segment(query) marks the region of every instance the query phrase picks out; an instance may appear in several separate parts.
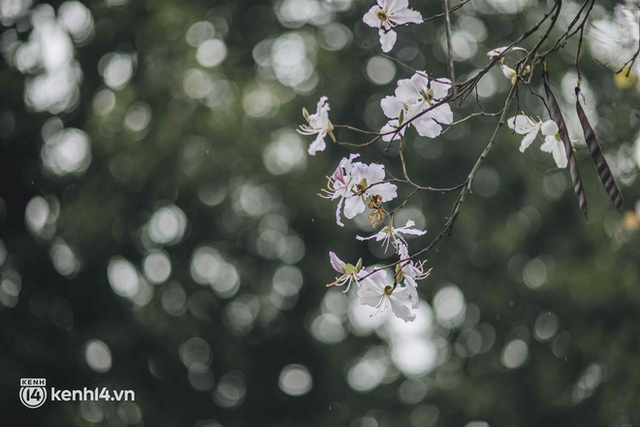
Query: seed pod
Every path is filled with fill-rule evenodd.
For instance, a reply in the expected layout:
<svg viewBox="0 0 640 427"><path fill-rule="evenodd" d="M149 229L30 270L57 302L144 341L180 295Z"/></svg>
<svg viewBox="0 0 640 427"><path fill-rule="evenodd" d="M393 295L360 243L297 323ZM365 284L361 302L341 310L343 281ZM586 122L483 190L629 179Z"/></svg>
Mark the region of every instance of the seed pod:
<svg viewBox="0 0 640 427"><path fill-rule="evenodd" d="M577 162L565 123L560 109L553 93L548 83L548 75L545 69L543 72L543 81L551 117L558 126L559 130L559 134L564 144L574 190L578 198L580 208L587 219L587 202Z"/></svg>
<svg viewBox="0 0 640 427"><path fill-rule="evenodd" d="M597 172L604 186L615 206L620 212L624 212L624 199L614 177L602 152L593 129L590 124L584 111L579 101L580 90L577 86L575 90L576 96L576 108L578 116L582 126L586 142L596 166Z"/></svg>

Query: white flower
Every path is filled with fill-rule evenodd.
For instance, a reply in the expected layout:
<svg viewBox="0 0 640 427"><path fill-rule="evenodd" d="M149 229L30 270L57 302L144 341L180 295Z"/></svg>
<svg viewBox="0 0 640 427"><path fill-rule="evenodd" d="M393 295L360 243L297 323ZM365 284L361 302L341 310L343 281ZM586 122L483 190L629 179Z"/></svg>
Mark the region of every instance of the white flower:
<svg viewBox="0 0 640 427"><path fill-rule="evenodd" d="M335 143L335 138L332 132L333 126L330 121L328 115L330 108L327 96L322 96L318 102L317 105L316 113L309 115L306 109L303 108L303 115L309 125L299 125L298 132L305 135L312 135L317 134L316 138L310 145L308 149L308 154L313 156L319 151L324 151L326 145L324 140L327 134L331 137Z"/></svg>
<svg viewBox="0 0 640 427"><path fill-rule="evenodd" d="M389 283L386 270L380 270L373 273L361 281L361 285L358 294L361 304L377 308L376 314L383 311L389 306L395 315L406 322L415 320L415 314L411 313L412 304L409 286L400 287L398 283Z"/></svg>
<svg viewBox="0 0 640 427"><path fill-rule="evenodd" d="M503 75L512 81L512 85L515 81L517 74L515 70L504 64L502 60L500 62L500 67L503 73Z"/></svg>
<svg viewBox="0 0 640 427"><path fill-rule="evenodd" d="M506 46L493 49L486 54L490 58L495 58L501 56L504 52L508 50L507 54L508 53L515 52L523 52L528 54L528 51L526 49L519 47L515 47L509 48L509 46ZM499 63L501 69L504 76L511 80L512 84L515 84L517 74L515 70L503 63L504 58L500 58ZM528 65L524 72L526 73L529 69Z"/></svg>
<svg viewBox="0 0 640 427"><path fill-rule="evenodd" d="M336 277L335 281L326 286L340 286L347 285L343 293L345 293L349 290L351 283L355 281L359 286L359 278L366 275L366 270L362 268L362 259L359 259L357 264L355 266L344 262L332 251L329 251L330 263L334 270L340 274L340 276Z"/></svg>
<svg viewBox="0 0 640 427"><path fill-rule="evenodd" d="M344 214L349 220L366 210L366 201L371 197L376 196L380 202L387 202L392 200L397 197L397 186L393 184L383 182L385 175L385 165L373 163L369 165L359 162L354 164L351 173L352 181L355 185L351 186L351 194L345 199Z"/></svg>
<svg viewBox="0 0 640 427"><path fill-rule="evenodd" d="M540 147L543 152L551 153L556 163L559 168L565 168L567 165L566 151L563 143L558 134L559 129L557 125L553 120L549 120L542 122L542 120L536 121L530 117L522 114L510 118L507 122L508 126L518 134L525 135L521 141L520 151L523 152L528 148L535 139L539 132L545 137L545 141Z"/></svg>
<svg viewBox="0 0 640 427"><path fill-rule="evenodd" d="M352 181L351 173L353 166L353 160L359 157L359 154L353 153L347 158L343 158L330 178L327 185L328 189L322 190L327 194L321 197L333 199L331 200L339 199L336 211L336 221L339 226L345 226L341 221L341 212L345 198L350 195L351 188L353 184Z"/></svg>
<svg viewBox="0 0 640 427"><path fill-rule="evenodd" d="M424 261L419 262L414 264L409 255L407 245L400 243L398 246L398 250L400 257L400 261L396 266L396 279L399 283L404 280L406 286L409 288L411 297L414 301L413 306L415 309L418 305L419 298L417 292L417 284L416 280L422 280L430 275L431 269L425 272L424 269Z"/></svg>
<svg viewBox="0 0 640 427"><path fill-rule="evenodd" d="M385 175L384 165L373 163L369 165L359 162L352 162L360 154L351 154L349 158L343 158L329 180L327 189L323 197L333 199L340 199L336 211L336 221L339 226L345 226L341 221L341 211L343 210L346 217L350 219L363 212L366 208L366 199L375 196L381 202L388 202L397 197L397 187L393 184L383 182Z"/></svg>
<svg viewBox="0 0 640 427"><path fill-rule="evenodd" d="M356 236L356 239L362 241L374 239L377 241L383 241L383 246L385 246L385 253L390 243L396 248L400 245L406 245L406 242L402 234L406 234L420 236L426 234L426 230L421 230L413 228L415 222L411 220L408 220L405 226L396 228L391 225L383 227L379 232L368 237Z"/></svg>
<svg viewBox="0 0 640 427"><path fill-rule="evenodd" d="M540 149L544 152L551 153L558 168L567 168L568 160L566 154L566 149L563 142L559 136L556 130L556 133L552 135L547 135L545 138L545 142L541 145Z"/></svg>
<svg viewBox="0 0 640 427"><path fill-rule="evenodd" d="M379 28L380 43L383 51L388 53L396 43L397 35L393 29L399 26L412 23L419 24L423 22L421 14L418 12L408 8L408 0L377 0L377 6L373 6L363 17L363 22L369 26L375 28Z"/></svg>
<svg viewBox="0 0 640 427"><path fill-rule="evenodd" d="M381 107L385 115L392 120L382 129L382 134L390 127L396 129L411 119L411 123L420 135L431 138L437 137L442 131L442 124L450 124L453 120L453 114L450 105L445 103L434 108L431 107L446 97L451 87L451 80L444 78L430 80L425 71L419 71L409 79L403 79L399 80L394 96L388 96L381 100ZM391 137L398 134L390 134L386 140L391 140Z"/></svg>
<svg viewBox="0 0 640 427"><path fill-rule="evenodd" d="M486 54L490 58L494 58L500 56L505 50L509 49L509 53L510 52L522 52L527 53L529 52L525 49L520 47L514 46L510 50L508 46L503 46L505 47L501 47L493 49Z"/></svg>
<svg viewBox="0 0 640 427"><path fill-rule="evenodd" d="M518 115L508 119L507 123L510 129L514 130L518 134L525 135L522 140L520 148L520 151L523 152L529 147L536 137L541 131L544 136L554 135L558 133L558 128L556 124L553 120L548 120L544 122L540 120L536 121L530 117L524 114Z"/></svg>

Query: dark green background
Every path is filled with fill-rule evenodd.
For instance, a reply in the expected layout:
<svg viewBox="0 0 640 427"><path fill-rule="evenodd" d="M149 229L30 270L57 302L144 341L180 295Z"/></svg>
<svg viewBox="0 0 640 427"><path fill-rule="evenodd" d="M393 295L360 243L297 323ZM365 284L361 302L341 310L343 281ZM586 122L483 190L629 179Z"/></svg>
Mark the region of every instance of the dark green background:
<svg viewBox="0 0 640 427"><path fill-rule="evenodd" d="M428 303L444 284L453 282L479 311L478 322L495 328L495 343L485 352L468 358L454 349L461 333L475 324L450 329L434 325L435 334L445 339L450 353L434 371L419 380L429 387L421 402L407 404L397 397L404 375L365 394L352 390L345 379L349 366L371 346L386 345L374 334L364 337L349 335L338 344L322 344L308 332L334 274L328 263L328 250L336 250L345 261L363 257L367 266L379 261L353 236L361 233L350 222L343 230L334 223L334 204L315 196L339 160L350 152L335 145L307 161L306 170L274 177L264 167L263 152L279 128L293 129L301 122L300 108L313 109L320 94L330 97L332 121L367 128L385 123L377 101L394 90L395 80L411 76L400 67L393 82L379 87L366 79L363 66L377 44L376 31L362 25L361 16L373 3L360 1L331 18L352 30L352 41L336 52L317 47L318 87L304 96L267 77L260 77L251 50L261 40L293 31L317 38L323 27L311 24L292 29L281 26L269 1L185 1L147 0L112 8L102 1L87 2L97 27L93 40L75 51L83 73L78 106L60 116L66 127L80 128L91 136L92 161L84 175L58 177L45 174L41 168L42 125L52 114L29 110L22 99L26 77L4 60L0 68L0 114L13 118L13 127L4 122L0 150L1 240L8 254L0 274L19 273L21 289L16 307L0 306L0 424L8 426L92 425L80 414L78 403L46 403L41 409L27 410L17 400L19 377L43 377L58 388L80 388L97 384L134 390L144 426L186 426L212 419L225 426L288 425L463 426L476 419L497 426L639 425L640 338L639 239L624 227L597 178L586 149L577 148L590 209L588 222L582 217L566 171L561 171L566 188L559 200L549 200L542 185L558 173L550 156L538 151L539 140L524 154L518 153L519 137L504 130L485 164L485 177L500 177L496 190L479 175L476 190L466 203L452 233L428 255L433 274L419 286L420 294ZM139 268L147 249L140 245L139 230L162 203L175 203L188 217L187 233L179 244L165 247L173 266L171 281L179 282L187 295L200 303L204 314L168 315L160 302L165 284L156 286L150 303L140 307L114 294L107 279L107 265L112 256L123 256ZM256 246L264 215L239 214L236 188L247 183L260 187L275 201L273 210L286 219L289 233L301 237L307 251L297 264L305 279L293 307L279 310L270 302L272 276L284 262L263 257ZM475 118L433 141L407 132L408 165L415 181L436 187L461 183L489 139L497 118ZM594 61L585 50L581 67L597 101L598 129L607 157L620 161L631 152L636 135L624 133L635 125L638 91L615 87L612 71ZM247 393L238 407L222 409L211 397L213 391L196 391L190 384L178 348L193 336L205 339L212 349L215 384L229 371L245 379ZM480 2L460 12L483 21L487 34L473 59L455 62L458 76L464 76L487 63L486 50L507 44L534 22L548 5L534 1L517 15L500 14ZM31 197L53 195L61 202L56 232L79 254L83 266L74 278L63 277L53 268L49 252L53 240L34 237L26 228L24 210ZM195 283L190 275L190 257L196 246L211 242L240 272L240 289L233 299L222 298ZM116 92L116 110L105 118L92 110L93 95L105 85L97 70L100 57L114 51L137 53L137 66L129 85ZM394 53L405 47L419 50L407 63L436 75L446 75L445 56L436 38L444 32L441 19L402 29ZM184 36L191 23L207 19L227 22L228 59L212 71L199 66ZM234 84L234 100L227 109L211 110L182 92L182 79L186 69L199 68L209 74L222 74ZM248 294L259 298L261 314L273 313L273 322L255 322L245 335L234 333L223 309L234 300ZM243 96L259 78L283 101L267 118L255 119L243 113ZM409 203L424 213L431 238L443 226L455 195L420 194ZM311 392L301 397L288 396L277 386L281 368L291 363L306 365L314 380ZM145 137L138 138L119 124L127 107L142 100L151 107L152 119ZM84 347L93 338L108 344L113 362L109 372L97 375L85 362ZM504 345L517 337L529 343L525 365L510 371L499 362ZM576 41L570 41L564 52L549 59L551 82L559 94L562 76L571 70ZM555 312L563 342L537 340L533 333L536 318L543 312ZM538 256L548 268L545 285L534 291L523 283L525 263ZM392 173L400 174L398 155L378 144L361 151L365 161L385 162ZM484 111L500 110L510 84L497 69L490 72L499 88L494 96L480 100ZM192 137L202 137L207 150L198 154L196 172L186 173L183 151ZM580 375L594 363L600 368L601 382L584 396L577 392ZM198 189L206 185L227 192L223 202L210 208L198 200ZM630 210L638 196L635 165L626 172L622 189ZM518 108L541 117L544 110L537 98L521 89ZM120 155L129 160L132 172L126 180L115 180L108 165ZM114 405L104 405L104 425L125 425ZM412 1L425 17L441 12L439 2ZM456 120L478 109L474 99L453 110ZM360 135L338 132L340 140L365 141ZM612 2L597 2L598 13L612 10ZM22 41L30 35L28 27L18 34ZM152 375L149 365L159 366L160 375ZM532 81L539 91L541 83L537 74ZM113 132L100 131L110 121ZM575 114L569 102L564 115ZM523 44L532 47L537 35Z"/></svg>

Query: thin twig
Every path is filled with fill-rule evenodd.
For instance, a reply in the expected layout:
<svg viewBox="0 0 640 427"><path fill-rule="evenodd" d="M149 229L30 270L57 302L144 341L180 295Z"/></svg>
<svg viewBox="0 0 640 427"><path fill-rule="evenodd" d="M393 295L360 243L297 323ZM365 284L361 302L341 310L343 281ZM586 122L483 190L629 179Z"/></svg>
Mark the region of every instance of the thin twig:
<svg viewBox="0 0 640 427"><path fill-rule="evenodd" d="M448 69L451 82L452 95L455 99L456 93L455 72L454 68L453 57L451 49L451 24L449 12L448 0L442 0L443 5L445 25L446 39L447 48L448 64Z"/></svg>
<svg viewBox="0 0 640 427"><path fill-rule="evenodd" d="M472 0L464 0L464 1L457 5L452 7L448 10L448 13L452 13L461 8L466 4ZM443 12L424 19L423 22L427 22L433 20L443 17L445 17L445 13Z"/></svg>

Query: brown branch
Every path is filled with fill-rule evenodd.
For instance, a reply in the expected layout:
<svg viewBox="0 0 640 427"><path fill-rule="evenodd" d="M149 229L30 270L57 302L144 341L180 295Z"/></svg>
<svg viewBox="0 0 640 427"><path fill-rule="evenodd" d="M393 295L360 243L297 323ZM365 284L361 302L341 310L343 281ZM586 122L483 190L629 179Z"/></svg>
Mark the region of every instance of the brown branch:
<svg viewBox="0 0 640 427"><path fill-rule="evenodd" d="M452 7L445 12L449 13L452 13L463 7L466 4L472 0L464 0L464 1L457 5ZM443 12L424 19L423 22L427 22L433 20L446 16L444 12Z"/></svg>
<svg viewBox="0 0 640 427"><path fill-rule="evenodd" d="M467 196L471 191L471 186L475 178L480 167L496 143L499 132L506 120L508 109L516 94L518 83L512 86L507 97L499 120L489 141L476 161L464 183L460 186L461 190L454 204L450 215L447 221L438 234L429 245L409 257L412 259L427 253L441 241L446 235L451 233L454 224L460 213ZM359 280L361 280L373 274L378 271L393 267L402 261L395 261L393 263L380 267L374 269Z"/></svg>

